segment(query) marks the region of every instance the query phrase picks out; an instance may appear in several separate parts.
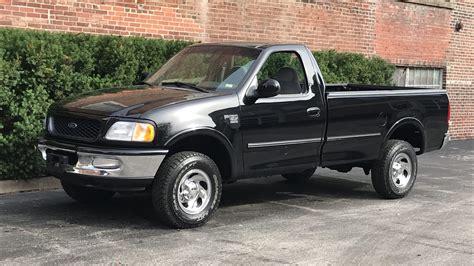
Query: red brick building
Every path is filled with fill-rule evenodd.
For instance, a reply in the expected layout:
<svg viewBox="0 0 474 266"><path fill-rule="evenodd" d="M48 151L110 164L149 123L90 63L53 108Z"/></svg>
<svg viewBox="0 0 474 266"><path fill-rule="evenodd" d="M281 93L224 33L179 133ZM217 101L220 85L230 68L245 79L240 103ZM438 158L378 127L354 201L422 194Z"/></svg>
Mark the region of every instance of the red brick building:
<svg viewBox="0 0 474 266"><path fill-rule="evenodd" d="M451 134L457 139L474 138L474 0L336 0L332 1L318 0L76 0L0 0L0 26L89 33L190 40L207 42L228 40L251 41L277 41L305 43L313 49L333 49L380 56L399 66L394 81L400 85L447 89L451 100L452 114Z"/></svg>

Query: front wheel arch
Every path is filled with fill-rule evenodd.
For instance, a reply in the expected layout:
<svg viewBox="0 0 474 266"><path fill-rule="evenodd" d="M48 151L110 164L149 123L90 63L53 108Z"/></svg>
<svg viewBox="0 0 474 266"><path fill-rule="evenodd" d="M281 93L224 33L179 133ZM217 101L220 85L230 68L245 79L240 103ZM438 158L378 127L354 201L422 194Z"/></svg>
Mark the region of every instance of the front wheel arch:
<svg viewBox="0 0 474 266"><path fill-rule="evenodd" d="M217 131L208 129L195 129L197 130L188 131L177 135L166 142L166 145L169 151L168 157L178 152L187 151L192 151L204 154L212 159L217 165L222 176L223 180L228 180L235 176L236 176L237 164L237 159L235 155L235 152L229 140L221 133Z"/></svg>

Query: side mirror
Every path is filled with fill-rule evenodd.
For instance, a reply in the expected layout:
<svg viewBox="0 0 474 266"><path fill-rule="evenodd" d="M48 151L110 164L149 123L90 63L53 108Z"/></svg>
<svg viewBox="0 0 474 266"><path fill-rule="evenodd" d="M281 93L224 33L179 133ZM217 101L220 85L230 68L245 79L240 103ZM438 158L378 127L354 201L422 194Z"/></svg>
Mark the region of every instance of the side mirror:
<svg viewBox="0 0 474 266"><path fill-rule="evenodd" d="M150 73L148 72L145 72L141 73L141 81L143 81L147 79L150 75Z"/></svg>
<svg viewBox="0 0 474 266"><path fill-rule="evenodd" d="M270 79L263 81L257 88L256 92L258 98L266 98L273 97L279 94L280 90L280 85L278 81L274 79Z"/></svg>

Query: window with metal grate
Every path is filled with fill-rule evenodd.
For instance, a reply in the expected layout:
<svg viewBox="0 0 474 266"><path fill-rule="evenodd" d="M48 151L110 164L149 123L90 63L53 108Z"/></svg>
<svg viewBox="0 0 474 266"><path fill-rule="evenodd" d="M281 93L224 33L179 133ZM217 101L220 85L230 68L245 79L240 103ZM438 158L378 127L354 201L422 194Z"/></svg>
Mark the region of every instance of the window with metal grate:
<svg viewBox="0 0 474 266"><path fill-rule="evenodd" d="M398 67L395 72L393 79L394 83L398 86L413 87L417 87L437 89L442 89L443 77L443 70L439 68L425 68L403 67Z"/></svg>

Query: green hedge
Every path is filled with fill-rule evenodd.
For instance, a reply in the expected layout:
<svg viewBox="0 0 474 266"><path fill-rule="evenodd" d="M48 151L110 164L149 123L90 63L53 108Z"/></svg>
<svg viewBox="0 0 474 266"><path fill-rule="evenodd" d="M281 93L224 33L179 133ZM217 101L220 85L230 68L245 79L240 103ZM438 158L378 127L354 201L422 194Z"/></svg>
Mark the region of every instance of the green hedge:
<svg viewBox="0 0 474 266"><path fill-rule="evenodd" d="M112 86L133 84L139 81L141 73L154 71L173 55L191 42L111 36L100 36L84 34L53 33L42 31L34 31L2 28L0 32L0 179L18 179L29 178L43 174L44 165L34 147L36 140L41 133L44 116L49 105L70 95ZM327 82L344 82L378 84L389 84L393 67L379 58L367 58L358 54L329 51L315 52Z"/></svg>
<svg viewBox="0 0 474 266"><path fill-rule="evenodd" d="M392 85L392 77L395 69L394 65L390 64L378 56L366 57L362 54L343 52L338 52L334 50L327 50L323 51L317 51L313 53L317 60L326 83L345 83L364 84L387 85Z"/></svg>
<svg viewBox="0 0 474 266"><path fill-rule="evenodd" d="M155 70L172 56L190 43L182 41L175 41L155 40L140 38L128 38L113 36L101 36L82 34L51 33L43 31L30 31L11 29L0 29L0 159L0 179L14 179L29 178L42 173L43 164L39 157L39 153L34 150L34 145L42 129L42 125L46 110L51 103L73 94L94 90L101 88L135 83L140 77L142 72Z"/></svg>

